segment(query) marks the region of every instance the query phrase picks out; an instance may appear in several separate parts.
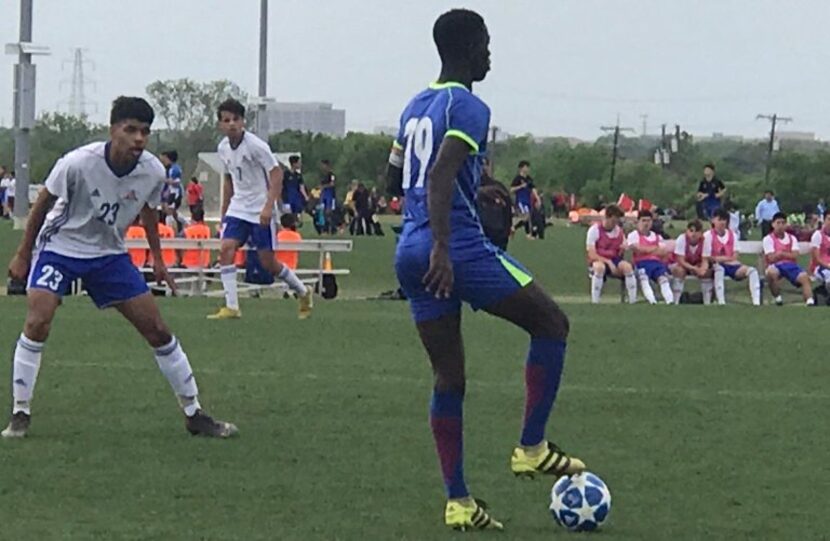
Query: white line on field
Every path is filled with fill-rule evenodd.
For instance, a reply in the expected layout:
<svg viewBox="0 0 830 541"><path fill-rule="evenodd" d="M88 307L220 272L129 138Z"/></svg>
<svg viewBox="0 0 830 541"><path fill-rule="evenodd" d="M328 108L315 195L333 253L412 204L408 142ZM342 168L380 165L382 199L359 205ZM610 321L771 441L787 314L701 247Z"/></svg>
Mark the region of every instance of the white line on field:
<svg viewBox="0 0 830 541"><path fill-rule="evenodd" d="M830 400L830 392L810 392L767 390L703 389L662 388L607 386L599 386L563 384L562 391L594 394L639 395L670 397L680 397L696 400L709 400L715 398L739 399L763 401L782 400ZM425 386L429 384L429 377L419 378L404 377L386 374L369 374L357 376L348 376L327 374L323 376L313 373L288 373L256 370L231 371L212 368L201 368L197 366L195 370L197 375L201 373L214 375L252 377L257 378L268 377L286 379L313 380L330 380L359 384L367 381L385 383L402 383L417 386ZM59 368L84 369L111 369L133 371L151 370L147 365L134 365L114 363L78 362L54 362L50 364ZM468 387L476 387L492 389L502 392L515 392L523 386L520 382L502 382L473 380L467 382Z"/></svg>

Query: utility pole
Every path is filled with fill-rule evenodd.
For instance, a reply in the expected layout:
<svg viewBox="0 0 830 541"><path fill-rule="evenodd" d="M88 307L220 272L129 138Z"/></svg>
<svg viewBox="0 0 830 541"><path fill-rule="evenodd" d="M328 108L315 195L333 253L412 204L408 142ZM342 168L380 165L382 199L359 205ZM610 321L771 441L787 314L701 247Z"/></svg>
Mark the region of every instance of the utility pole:
<svg viewBox="0 0 830 541"><path fill-rule="evenodd" d="M14 72L14 111L15 163L16 187L15 193L14 224L15 230L24 228L29 211L30 155L30 131L35 125L35 67L32 63L32 55L49 55L48 47L34 45L32 41L33 15L33 0L20 0L20 25L18 42L6 44L5 50L7 54L18 55L18 60Z"/></svg>
<svg viewBox="0 0 830 541"><path fill-rule="evenodd" d="M772 158L772 154L774 150L774 145L776 126L778 122L788 123L794 120L790 117L781 117L775 113L771 115L758 114L755 120L762 119L770 120L771 126L765 170L765 184L769 182L769 178L771 169Z"/></svg>
<svg viewBox="0 0 830 541"><path fill-rule="evenodd" d="M259 47L259 60L258 93L259 101L257 110L256 127L257 135L266 140L268 139L267 128L267 123L264 118L266 106L265 99L267 95L267 54L268 32L268 0L260 0L260 24Z"/></svg>
<svg viewBox="0 0 830 541"><path fill-rule="evenodd" d="M498 127L494 125L491 128L491 145L489 154L489 158L491 166L491 168L495 168L495 147L497 140L497 135L499 131Z"/></svg>
<svg viewBox="0 0 830 541"><path fill-rule="evenodd" d="M641 137L645 137L647 134L647 124L648 114L641 114L640 117L642 121L642 128Z"/></svg>
<svg viewBox="0 0 830 541"><path fill-rule="evenodd" d="M615 126L602 126L601 129L604 132L613 132L613 145L611 169L609 187L613 196L614 190L615 172L618 155L618 145L620 132L635 132L631 127L620 127L619 122L619 114Z"/></svg>

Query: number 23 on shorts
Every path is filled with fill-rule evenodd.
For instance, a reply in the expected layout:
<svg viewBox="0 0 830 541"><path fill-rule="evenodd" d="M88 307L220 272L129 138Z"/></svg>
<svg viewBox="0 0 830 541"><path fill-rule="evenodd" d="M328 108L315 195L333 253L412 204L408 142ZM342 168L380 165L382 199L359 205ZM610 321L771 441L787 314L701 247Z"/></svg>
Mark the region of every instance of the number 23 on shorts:
<svg viewBox="0 0 830 541"><path fill-rule="evenodd" d="M36 281L36 285L49 289L52 291L57 292L59 289L64 277L62 273L51 265L44 265L41 269L41 275Z"/></svg>

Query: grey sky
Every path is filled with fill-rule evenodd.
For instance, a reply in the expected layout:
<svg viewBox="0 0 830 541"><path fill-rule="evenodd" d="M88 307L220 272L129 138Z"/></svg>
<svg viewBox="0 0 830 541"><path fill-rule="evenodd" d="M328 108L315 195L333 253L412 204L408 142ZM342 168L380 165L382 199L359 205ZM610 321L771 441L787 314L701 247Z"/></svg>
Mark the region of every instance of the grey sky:
<svg viewBox="0 0 830 541"><path fill-rule="evenodd" d="M367 131L378 125L394 125L407 99L437 75L439 64L431 40L431 22L444 10L462 5L482 12L492 34L493 72L476 90L493 108L493 122L510 132L596 138L601 124L612 124L618 111L623 123L641 130L640 114L648 114L649 132L658 132L660 123L679 124L693 133L708 134L714 131L762 137L769 124L754 120L756 113L778 113L796 118L786 129L812 131L830 140L830 34L826 31L830 2L822 0L474 0L463 2L432 0L393 2L386 0L270 0L269 94L284 101L329 101L347 110L347 128ZM73 47L84 47L97 68L86 73L98 86L87 95L99 105L96 120L104 120L110 99L119 94L142 94L147 83L163 78L232 79L252 94L256 93L258 0L35 0L34 42L52 47L52 57L38 58L38 110L53 110L69 96L69 87L59 82L71 76L71 64L61 67ZM18 40L19 0L0 0L0 35L5 43ZM5 56L0 67L0 122L11 125L12 56Z"/></svg>

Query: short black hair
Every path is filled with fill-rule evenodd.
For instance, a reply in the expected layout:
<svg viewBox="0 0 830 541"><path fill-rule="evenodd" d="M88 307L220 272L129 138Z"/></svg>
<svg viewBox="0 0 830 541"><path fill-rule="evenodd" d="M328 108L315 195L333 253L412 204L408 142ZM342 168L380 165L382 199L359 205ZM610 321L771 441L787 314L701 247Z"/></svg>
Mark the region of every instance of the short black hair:
<svg viewBox="0 0 830 541"><path fill-rule="evenodd" d="M198 178L196 176L192 176L190 179L191 181L197 183L198 185L199 181Z"/></svg>
<svg viewBox="0 0 830 541"><path fill-rule="evenodd" d="M703 230L703 226L702 222L698 219L694 219L694 220L689 221L687 225L687 229L694 231L699 232Z"/></svg>
<svg viewBox="0 0 830 541"><path fill-rule="evenodd" d="M135 120L152 125L155 116L153 109L145 99L137 97L120 96L113 101L110 116L110 125L114 125L126 120Z"/></svg>
<svg viewBox="0 0 830 541"><path fill-rule="evenodd" d="M177 162L178 160L178 154L176 150L170 150L162 153L163 156L165 156L173 162Z"/></svg>
<svg viewBox="0 0 830 541"><path fill-rule="evenodd" d="M707 168L711 169L714 171L716 170L715 165L710 162L711 163L707 163L704 165L704 169Z"/></svg>
<svg viewBox="0 0 830 541"><path fill-rule="evenodd" d="M727 210L723 208L717 208L713 213L712 217L715 218L715 217L719 218L728 222L731 219Z"/></svg>
<svg viewBox="0 0 830 541"><path fill-rule="evenodd" d="M653 215L651 211L647 210L643 210L638 212L638 219L645 217L652 218L653 218Z"/></svg>
<svg viewBox="0 0 830 541"><path fill-rule="evenodd" d="M769 189L768 189L763 192L764 195L769 194L773 196L775 195L773 190Z"/></svg>
<svg viewBox="0 0 830 541"><path fill-rule="evenodd" d="M291 155L288 160L290 165L293 165L300 161L300 159L301 159L299 155Z"/></svg>
<svg viewBox="0 0 830 541"><path fill-rule="evenodd" d="M518 164L518 168L520 169L524 167L528 167L531 165L529 161L525 160L521 160Z"/></svg>
<svg viewBox="0 0 830 541"><path fill-rule="evenodd" d="M463 9L453 9L441 15L436 21L433 28L433 38L442 61L462 59L469 49L472 42L486 32L486 26L483 18L477 13L471 10Z"/></svg>
<svg viewBox="0 0 830 541"><path fill-rule="evenodd" d="M787 214L783 212L778 212L773 215L772 220L773 222L779 219L781 219L785 221L787 220Z"/></svg>
<svg viewBox="0 0 830 541"><path fill-rule="evenodd" d="M204 210L202 209L196 209L192 212L191 216L192 220L196 222L203 222L204 220Z"/></svg>
<svg viewBox="0 0 830 541"><path fill-rule="evenodd" d="M288 229L296 229L297 219L295 215L290 213L287 213L280 216L280 223L283 228Z"/></svg>
<svg viewBox="0 0 830 541"><path fill-rule="evenodd" d="M327 166L331 166L331 161L327 159L323 159L319 162L322 164Z"/></svg>
<svg viewBox="0 0 830 541"><path fill-rule="evenodd" d="M228 98L219 105L217 109L217 119L221 119L222 112L228 112L232 114L237 115L242 118L245 118L245 107L240 101L233 98Z"/></svg>

